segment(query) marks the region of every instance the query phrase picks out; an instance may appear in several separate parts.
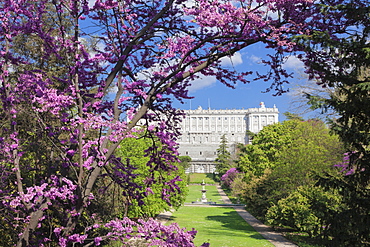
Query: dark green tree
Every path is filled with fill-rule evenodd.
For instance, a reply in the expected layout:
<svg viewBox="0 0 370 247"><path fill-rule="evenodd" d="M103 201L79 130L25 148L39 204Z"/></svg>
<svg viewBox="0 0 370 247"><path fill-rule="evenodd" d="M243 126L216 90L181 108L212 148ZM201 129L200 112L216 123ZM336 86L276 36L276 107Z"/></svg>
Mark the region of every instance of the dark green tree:
<svg viewBox="0 0 370 247"><path fill-rule="evenodd" d="M338 178L329 175L322 177L321 184L330 188L338 188L345 199L344 203L348 209L333 215L327 215L332 223L327 233L332 237L331 245L336 246L368 246L370 242L370 127L370 96L370 45L369 41L370 29L370 6L369 1L353 0L346 4L334 5L323 5L323 11L342 14L352 25L346 29L342 29L337 39L328 39L327 32L316 32L309 36L301 36L298 41L303 45L308 52L306 64L311 71L311 76L316 78L320 84L334 88L336 93L327 98L323 98L312 95L307 95L313 107L319 107L324 110L333 110L338 114L338 118L331 122L331 127L341 138L346 143L349 153L348 166L345 170L346 175Z"/></svg>
<svg viewBox="0 0 370 247"><path fill-rule="evenodd" d="M228 150L228 142L225 134L223 135L222 135L219 147L217 150L217 157L215 161L216 166L216 170L219 174L220 176L226 173L229 169L233 167L233 162L231 157L231 153Z"/></svg>

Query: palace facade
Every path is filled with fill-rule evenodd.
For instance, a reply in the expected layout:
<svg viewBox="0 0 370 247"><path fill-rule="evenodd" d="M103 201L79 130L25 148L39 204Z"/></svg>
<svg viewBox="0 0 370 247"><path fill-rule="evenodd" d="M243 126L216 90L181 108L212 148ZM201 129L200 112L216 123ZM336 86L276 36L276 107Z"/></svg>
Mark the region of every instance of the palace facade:
<svg viewBox="0 0 370 247"><path fill-rule="evenodd" d="M278 109L275 105L271 108L266 108L262 101L259 108L237 109L215 110L199 108L195 110L185 110L186 116L182 123L181 128L182 135L179 141L179 149L180 155L186 156L190 156L192 160L191 165L187 172L192 173L211 173L215 172L215 167L214 162L217 157L217 150L220 144L221 138L224 134L227 139L230 153L235 155L237 143L248 144L251 142L247 134L249 132L258 133L264 126L278 122Z"/></svg>

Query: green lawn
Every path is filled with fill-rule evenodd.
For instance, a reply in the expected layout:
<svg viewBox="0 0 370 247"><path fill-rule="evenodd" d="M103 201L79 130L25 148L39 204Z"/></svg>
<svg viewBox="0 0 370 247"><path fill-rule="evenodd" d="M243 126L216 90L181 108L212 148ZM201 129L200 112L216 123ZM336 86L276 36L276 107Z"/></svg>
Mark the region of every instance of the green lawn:
<svg viewBox="0 0 370 247"><path fill-rule="evenodd" d="M233 208L221 207L206 207L184 206L174 213L168 223L177 222L181 227L185 227L189 230L195 228L198 232L194 241L195 245L198 246L205 242L209 242L212 247L258 247L267 246L272 247L273 245L266 240L241 218Z"/></svg>
<svg viewBox="0 0 370 247"><path fill-rule="evenodd" d="M202 189L202 186L200 185L190 185L188 186L189 190L188 195L185 202L188 203L192 203L190 202L196 201L201 199L202 193L200 190ZM205 186L206 191L207 189L206 196L209 202L210 201L214 201L212 202L222 203L221 197L220 196L217 190L216 186Z"/></svg>
<svg viewBox="0 0 370 247"><path fill-rule="evenodd" d="M200 184L204 180L205 183L210 184L214 184L218 183L214 181L213 178L214 175L211 173L192 173L187 176L190 176L190 183L198 183Z"/></svg>

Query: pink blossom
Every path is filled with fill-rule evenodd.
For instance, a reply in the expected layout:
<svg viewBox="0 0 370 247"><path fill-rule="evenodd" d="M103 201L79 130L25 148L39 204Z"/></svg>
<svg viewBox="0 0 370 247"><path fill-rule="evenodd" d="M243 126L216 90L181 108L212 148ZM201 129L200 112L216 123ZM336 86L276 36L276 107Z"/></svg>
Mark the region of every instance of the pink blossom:
<svg viewBox="0 0 370 247"><path fill-rule="evenodd" d="M101 241L104 240L100 237L96 237L95 239L94 237L94 242L96 246L99 246Z"/></svg>

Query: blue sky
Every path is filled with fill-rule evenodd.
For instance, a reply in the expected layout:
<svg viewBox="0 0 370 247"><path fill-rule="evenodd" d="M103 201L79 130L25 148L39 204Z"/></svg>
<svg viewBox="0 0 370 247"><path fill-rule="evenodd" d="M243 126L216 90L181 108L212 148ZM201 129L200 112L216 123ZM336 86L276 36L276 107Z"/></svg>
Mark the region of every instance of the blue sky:
<svg viewBox="0 0 370 247"><path fill-rule="evenodd" d="M209 107L212 109L237 109L259 107L259 102L264 102L267 107L271 107L275 104L281 114L279 114L279 121L285 120L284 112L293 112L294 106L291 104L292 98L289 93L279 96L272 96L273 92L263 93L270 85L270 83L261 81L253 81L248 84L238 83L234 89L229 88L214 79L210 77L195 81L190 89L190 95L195 99L189 100L184 104L176 103L175 106L181 109L195 109L200 106L205 109ZM260 64L261 59L268 52L261 43L249 48L235 55L232 59L233 65L236 71L246 67L247 70L263 72L266 68ZM289 71L294 73L294 78L290 79L291 84L285 85L285 88L291 88L295 85L300 82L300 78L304 70L303 65L296 57L292 56L287 61L283 67ZM225 66L231 66L231 61L223 61Z"/></svg>

